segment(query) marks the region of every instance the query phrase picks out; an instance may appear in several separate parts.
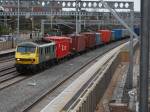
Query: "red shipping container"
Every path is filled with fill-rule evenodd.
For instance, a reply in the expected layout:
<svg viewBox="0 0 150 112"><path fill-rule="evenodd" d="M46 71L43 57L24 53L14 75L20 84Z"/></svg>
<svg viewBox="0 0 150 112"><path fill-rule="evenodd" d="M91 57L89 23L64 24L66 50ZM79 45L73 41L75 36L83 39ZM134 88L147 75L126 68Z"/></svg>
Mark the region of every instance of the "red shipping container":
<svg viewBox="0 0 150 112"><path fill-rule="evenodd" d="M72 34L74 35L70 35L68 36L72 39L71 46L71 52L80 52L85 50L85 39L83 35L76 35Z"/></svg>
<svg viewBox="0 0 150 112"><path fill-rule="evenodd" d="M84 35L86 46L86 48L91 48L95 46L96 44L96 40L95 33L87 32L85 32L80 34Z"/></svg>
<svg viewBox="0 0 150 112"><path fill-rule="evenodd" d="M102 33L101 34L101 41L104 43L109 43L111 38L111 30L99 30L98 32Z"/></svg>
<svg viewBox="0 0 150 112"><path fill-rule="evenodd" d="M70 53L70 48L71 38L58 36L52 36L43 38L45 41L54 41L56 44L55 50L56 56L57 59L64 58L64 57L69 55Z"/></svg>

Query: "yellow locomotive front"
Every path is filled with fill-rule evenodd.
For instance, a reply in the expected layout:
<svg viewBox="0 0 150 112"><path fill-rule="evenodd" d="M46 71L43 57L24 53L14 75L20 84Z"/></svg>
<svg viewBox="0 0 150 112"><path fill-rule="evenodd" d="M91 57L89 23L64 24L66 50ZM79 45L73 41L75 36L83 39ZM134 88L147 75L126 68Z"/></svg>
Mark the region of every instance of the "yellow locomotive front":
<svg viewBox="0 0 150 112"><path fill-rule="evenodd" d="M15 62L17 70L20 72L29 69L27 68L32 68L38 64L39 62L38 48L37 45L33 44L35 43L29 42L26 42L22 43L17 46L15 55L16 63Z"/></svg>

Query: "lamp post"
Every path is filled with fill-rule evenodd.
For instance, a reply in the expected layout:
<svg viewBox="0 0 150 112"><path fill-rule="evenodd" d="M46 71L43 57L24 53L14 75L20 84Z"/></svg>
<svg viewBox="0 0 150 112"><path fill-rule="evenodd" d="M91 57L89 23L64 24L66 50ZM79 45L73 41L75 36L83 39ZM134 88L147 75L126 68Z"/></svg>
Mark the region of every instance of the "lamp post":
<svg viewBox="0 0 150 112"><path fill-rule="evenodd" d="M80 33L79 32L78 29L79 31L78 26L78 0L76 0L76 34Z"/></svg>
<svg viewBox="0 0 150 112"><path fill-rule="evenodd" d="M17 38L19 38L19 25L20 17L20 13L19 15L20 11L19 9L20 7L20 0L18 0L18 13L17 26Z"/></svg>
<svg viewBox="0 0 150 112"><path fill-rule="evenodd" d="M149 20L150 22L149 18L150 16L149 12L150 6L149 8L150 2L149 0L141 0L141 36L140 41L141 39L140 43L141 41L140 50L140 86L139 103L139 112L149 112L148 105L149 90L148 86L149 82L148 84L149 74L149 38L150 36L149 31L150 27Z"/></svg>

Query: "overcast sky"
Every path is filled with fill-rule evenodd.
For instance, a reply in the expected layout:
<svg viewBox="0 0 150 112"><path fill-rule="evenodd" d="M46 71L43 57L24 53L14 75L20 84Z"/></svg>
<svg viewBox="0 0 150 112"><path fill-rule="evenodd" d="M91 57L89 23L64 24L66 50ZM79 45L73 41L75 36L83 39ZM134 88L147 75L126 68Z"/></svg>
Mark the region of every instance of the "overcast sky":
<svg viewBox="0 0 150 112"><path fill-rule="evenodd" d="M134 0L135 4L135 9L136 11L140 11L140 0Z"/></svg>
<svg viewBox="0 0 150 112"><path fill-rule="evenodd" d="M140 0L103 0L106 1L134 1L135 5L134 3L134 6L135 11L140 11ZM84 1L92 1L90 0L81 0ZM98 1L99 1L100 0L98 0Z"/></svg>
<svg viewBox="0 0 150 112"><path fill-rule="evenodd" d="M108 1L134 1L135 5L134 3L134 6L135 11L140 11L140 0L105 0Z"/></svg>
<svg viewBox="0 0 150 112"><path fill-rule="evenodd" d="M107 0L110 1L134 1L135 4L134 5L135 11L140 11L140 1L142 0Z"/></svg>

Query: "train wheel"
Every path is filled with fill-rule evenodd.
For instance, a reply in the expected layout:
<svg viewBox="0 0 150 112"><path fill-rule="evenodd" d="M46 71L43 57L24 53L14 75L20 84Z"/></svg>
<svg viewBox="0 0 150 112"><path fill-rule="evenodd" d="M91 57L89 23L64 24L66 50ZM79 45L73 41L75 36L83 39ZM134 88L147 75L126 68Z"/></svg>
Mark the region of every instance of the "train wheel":
<svg viewBox="0 0 150 112"><path fill-rule="evenodd" d="M54 59L51 60L51 65L49 66L52 66L56 64L56 60Z"/></svg>
<svg viewBox="0 0 150 112"><path fill-rule="evenodd" d="M31 69L30 71L32 72L30 73L34 73L32 74L37 73L37 66L34 66L28 69Z"/></svg>
<svg viewBox="0 0 150 112"><path fill-rule="evenodd" d="M25 73L26 70L24 68L17 66L16 69L19 73Z"/></svg>
<svg viewBox="0 0 150 112"><path fill-rule="evenodd" d="M43 69L43 64L41 64L39 65L39 69L41 72L44 68Z"/></svg>

